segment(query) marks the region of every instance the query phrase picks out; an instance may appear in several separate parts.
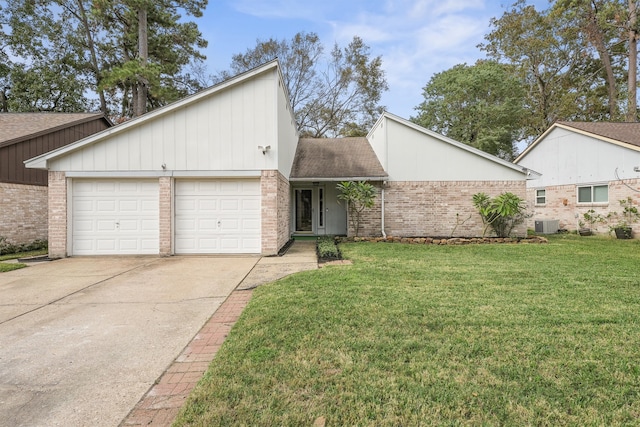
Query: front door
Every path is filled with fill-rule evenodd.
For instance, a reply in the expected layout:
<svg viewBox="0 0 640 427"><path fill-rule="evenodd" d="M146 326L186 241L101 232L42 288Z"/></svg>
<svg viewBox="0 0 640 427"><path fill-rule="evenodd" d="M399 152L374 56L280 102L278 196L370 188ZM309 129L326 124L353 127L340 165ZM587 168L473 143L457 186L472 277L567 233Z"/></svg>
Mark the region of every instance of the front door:
<svg viewBox="0 0 640 427"><path fill-rule="evenodd" d="M299 233L313 233L313 189L295 189L295 231Z"/></svg>

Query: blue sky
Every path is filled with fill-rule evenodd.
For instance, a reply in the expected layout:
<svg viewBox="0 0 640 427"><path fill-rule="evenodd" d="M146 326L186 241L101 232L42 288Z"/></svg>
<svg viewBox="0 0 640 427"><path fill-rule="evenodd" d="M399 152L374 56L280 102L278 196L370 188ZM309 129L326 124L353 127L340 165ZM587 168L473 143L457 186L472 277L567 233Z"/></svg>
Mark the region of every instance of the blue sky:
<svg viewBox="0 0 640 427"><path fill-rule="evenodd" d="M484 35L490 31L489 22L492 17L500 17L513 0L272 0L210 0L204 16L196 21L209 45L205 52L207 69L212 73L228 69L232 55L254 47L257 39L290 38L299 31L316 32L328 50L336 43L345 47L356 34L370 47L372 56L381 56L389 87L382 100L388 111L406 119L415 114L414 109L422 100L422 89L434 74L461 63L473 64L477 59L486 57L476 46L484 41ZM548 7L548 0L528 0L540 10Z"/></svg>

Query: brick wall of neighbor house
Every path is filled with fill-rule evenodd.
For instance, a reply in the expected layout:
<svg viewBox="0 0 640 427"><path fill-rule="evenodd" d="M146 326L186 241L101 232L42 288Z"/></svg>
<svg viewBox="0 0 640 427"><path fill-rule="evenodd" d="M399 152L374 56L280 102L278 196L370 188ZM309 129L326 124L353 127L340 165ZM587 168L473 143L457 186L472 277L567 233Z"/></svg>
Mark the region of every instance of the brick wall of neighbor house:
<svg viewBox="0 0 640 427"><path fill-rule="evenodd" d="M172 179L169 177L160 177L159 180L159 254L162 256L167 256L171 254L172 218L172 204L171 189Z"/></svg>
<svg viewBox="0 0 640 427"><path fill-rule="evenodd" d="M54 171L49 171L48 176L49 187L48 196L48 214L49 222L48 226L49 258L62 258L67 256L67 189L66 176L64 172Z"/></svg>
<svg viewBox="0 0 640 427"><path fill-rule="evenodd" d="M10 244L27 244L37 240L46 240L48 235L47 205L48 191L47 187L42 186L4 183L0 181L0 199L1 203L0 224L0 237L5 237Z"/></svg>
<svg viewBox="0 0 640 427"><path fill-rule="evenodd" d="M277 216L278 214L277 246L278 250L284 246L290 240L290 221L291 217L290 204L291 199L290 188L290 183L282 174L278 172L278 199Z"/></svg>
<svg viewBox="0 0 640 427"><path fill-rule="evenodd" d="M483 192L493 197L505 192L511 192L523 198L526 197L526 181L450 181L404 182L387 182L385 189L385 231L388 236L408 237L413 236L430 236L447 237L451 235L469 237L482 235L483 224L472 202L473 193ZM378 193L375 207L367 213L360 235L379 236L381 220L380 209L380 193ZM512 231L514 236L526 236L526 224L522 224ZM353 231L351 226L349 232L351 236Z"/></svg>
<svg viewBox="0 0 640 427"><path fill-rule="evenodd" d="M278 201L279 197L278 190L278 178L279 172L276 170L263 170L261 176L261 205L262 209L261 228L261 249L263 255L272 255L278 253Z"/></svg>
<svg viewBox="0 0 640 427"><path fill-rule="evenodd" d="M640 208L640 179L631 179L633 180L615 181L609 182L609 203L602 204L598 203L590 205L577 203L577 186L573 184L567 185L545 187L546 204L542 205L535 204L537 188L531 188L527 190L527 200L530 206L533 206L533 215L528 221L528 228L534 228L534 220L559 220L559 228L573 231L579 227L578 222L588 210L592 209L598 214L605 216L612 212L621 212L619 200L631 197L635 206ZM609 231L608 224L595 224L593 228L599 233L605 233ZM640 224L633 224L634 237L640 237Z"/></svg>

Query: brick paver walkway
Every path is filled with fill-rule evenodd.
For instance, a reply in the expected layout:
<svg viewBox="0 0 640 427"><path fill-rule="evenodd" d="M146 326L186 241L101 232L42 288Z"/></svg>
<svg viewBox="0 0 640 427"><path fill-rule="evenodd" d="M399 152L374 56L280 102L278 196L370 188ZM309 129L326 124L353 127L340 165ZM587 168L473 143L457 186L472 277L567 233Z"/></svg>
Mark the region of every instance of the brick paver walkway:
<svg viewBox="0 0 640 427"><path fill-rule="evenodd" d="M228 334L252 296L252 290L235 290L230 295L168 369L122 422L119 426L170 426L189 394L203 375Z"/></svg>

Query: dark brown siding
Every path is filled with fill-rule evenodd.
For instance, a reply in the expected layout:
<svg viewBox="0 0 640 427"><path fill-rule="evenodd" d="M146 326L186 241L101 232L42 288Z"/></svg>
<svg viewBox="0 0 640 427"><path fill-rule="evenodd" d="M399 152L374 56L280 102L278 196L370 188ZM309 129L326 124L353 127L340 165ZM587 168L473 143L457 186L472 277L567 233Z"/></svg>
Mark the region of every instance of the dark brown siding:
<svg viewBox="0 0 640 427"><path fill-rule="evenodd" d="M0 148L0 182L47 186L47 171L43 170L25 168L23 161L27 160L55 149L61 147L108 128L109 124L103 117L75 125Z"/></svg>

